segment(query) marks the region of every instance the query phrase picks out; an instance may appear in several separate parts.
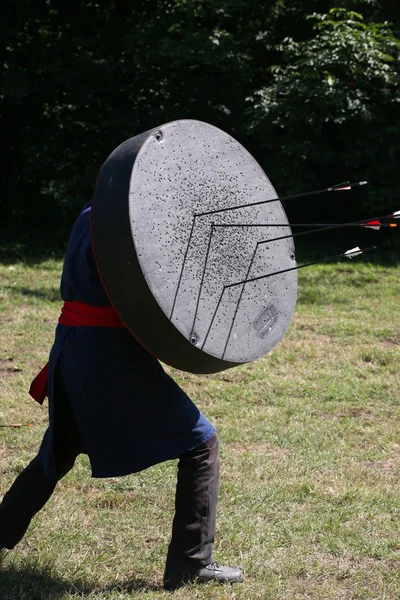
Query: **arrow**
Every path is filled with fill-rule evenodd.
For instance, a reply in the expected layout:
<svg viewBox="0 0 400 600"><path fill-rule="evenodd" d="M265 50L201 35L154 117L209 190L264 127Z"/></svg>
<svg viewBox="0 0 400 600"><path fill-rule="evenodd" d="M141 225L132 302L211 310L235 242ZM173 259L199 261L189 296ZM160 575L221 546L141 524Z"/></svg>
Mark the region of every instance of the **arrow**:
<svg viewBox="0 0 400 600"><path fill-rule="evenodd" d="M317 261L307 263L286 269L274 272L264 275L245 280L224 286L224 290L239 285L248 283L281 274L287 272L295 270L322 263L322 262L338 260L338 259L343 257L352 258L356 256L376 249L376 246L371 246L363 249L356 247L345 252L340 254L329 257L324 258Z"/></svg>
<svg viewBox="0 0 400 600"><path fill-rule="evenodd" d="M285 239L303 236L324 231L335 230L333 229L343 228L358 227L362 226L365 228L376 229L382 226L397 227L397 224L392 223L388 224L377 225L376 221L381 221L382 219L395 218L400 218L400 210L390 215L386 215L372 218L367 220L365 219L353 222L338 224L320 224L319 228L317 224L310 224L313 225L317 225L315 229L309 230L303 232L293 233L257 242L257 247L262 244L275 242ZM230 227L273 227L275 224L217 224L213 223L213 229L219 228ZM274 226L291 227L291 224L286 223L281 225L276 225ZM304 224L304 226L309 226L308 224Z"/></svg>
<svg viewBox="0 0 400 600"><path fill-rule="evenodd" d="M347 251L342 255L346 257L350 259L362 254L364 252L358 247L354 247L354 248Z"/></svg>
<svg viewBox="0 0 400 600"><path fill-rule="evenodd" d="M398 227L396 223L383 223L375 218L374 220L352 223L279 223L257 224L214 224L214 228L233 227L301 227L336 228L347 228L345 227L353 228L368 228L378 230L382 227L394 228Z"/></svg>
<svg viewBox="0 0 400 600"><path fill-rule="evenodd" d="M344 257L351 259L362 254L376 249L376 246L371 246L362 249L358 247L353 248L343 253L328 257L323 258L318 260L293 267L277 271L248 279L247 276L244 280L230 284L224 286L220 296L201 348L203 349L209 335L224 294L226 290L241 285L243 286L239 299L236 306L235 311L221 359L224 358L238 310L245 284L275 276L285 273L325 262L337 260ZM250 269L248 269L247 274L248 274Z"/></svg>
<svg viewBox="0 0 400 600"><path fill-rule="evenodd" d="M351 186L350 182L347 181L340 184L338 184L329 188L329 191L347 191L351 190ZM363 185L367 183L368 182L359 182L359 185Z"/></svg>
<svg viewBox="0 0 400 600"><path fill-rule="evenodd" d="M201 294L202 289L205 275L207 263L212 240L214 228L214 223L211 224L211 229L208 242L207 250L205 259L205 263L203 269L201 281L197 298L196 307L194 316L191 330L190 339L193 340L193 334L195 326L199 305Z"/></svg>
<svg viewBox="0 0 400 600"><path fill-rule="evenodd" d="M278 201L286 201L320 194L335 191L348 191L356 187L367 185L367 180L353 183L347 182L330 187L309 192L305 192L297 194L274 198L249 204L239 205L222 209L218 209L195 214L194 217L198 217L220 213L232 210L235 210Z"/></svg>
<svg viewBox="0 0 400 600"><path fill-rule="evenodd" d="M212 223L208 244L205 263L202 277L201 288L204 280L204 274L207 264L212 236L215 228L250 227L307 227L314 226L316 229L304 232L300 232L295 234L291 234L257 242L257 247L264 243L270 243L284 239L297 237L306 235L321 231L332 230L338 228L362 228L375 230L379 231L382 227L393 228L397 227L397 223L382 223L382 219L400 218L400 211L397 211L390 215L385 215L377 217L373 217L368 220L363 219L359 221L344 223L310 223L296 224L290 223L278 224L274 223L260 224L218 224ZM250 268L253 265L251 260ZM198 303L197 303L196 313L197 313ZM192 332L194 327L193 324Z"/></svg>
<svg viewBox="0 0 400 600"><path fill-rule="evenodd" d="M173 301L169 318L171 321L175 308L178 294L189 249L191 243L196 222L196 219L202 217L244 208L248 208L274 202L291 200L309 196L317 195L328 192L337 191L350 190L355 187L367 185L367 180L353 183L346 182L329 187L309 192L305 192L297 194L274 198L260 201L254 203L238 205L221 209L217 209L194 214L188 241L184 255L183 260Z"/></svg>

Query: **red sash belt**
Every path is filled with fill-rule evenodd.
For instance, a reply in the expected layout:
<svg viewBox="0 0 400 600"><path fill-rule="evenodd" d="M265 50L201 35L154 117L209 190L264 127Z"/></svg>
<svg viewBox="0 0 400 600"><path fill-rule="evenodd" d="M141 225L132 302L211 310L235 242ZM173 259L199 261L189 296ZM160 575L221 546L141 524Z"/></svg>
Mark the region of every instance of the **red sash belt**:
<svg viewBox="0 0 400 600"><path fill-rule="evenodd" d="M125 327L118 314L112 306L93 306L79 302L64 302L59 319L59 324L75 327L100 327L123 328ZM32 382L30 387L29 394L41 405L48 394L48 365L47 363Z"/></svg>

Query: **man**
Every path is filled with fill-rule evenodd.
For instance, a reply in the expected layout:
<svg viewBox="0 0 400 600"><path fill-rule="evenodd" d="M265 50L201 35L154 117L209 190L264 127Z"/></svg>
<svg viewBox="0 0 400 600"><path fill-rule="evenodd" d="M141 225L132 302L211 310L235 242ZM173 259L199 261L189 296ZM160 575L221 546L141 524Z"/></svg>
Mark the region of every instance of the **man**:
<svg viewBox="0 0 400 600"><path fill-rule="evenodd" d="M91 204L87 204L73 227L66 253L61 282L61 293L64 303L48 365L33 383L31 393L40 402L49 395L49 424L38 454L17 478L0 505L0 548L11 549L22 539L33 517L45 504L54 490L57 482L72 468L78 454L83 452L89 455L93 477L115 477L137 472L163 461L179 458L174 517L164 576L165 589L175 589L190 581L236 582L243 580L239 569L220 566L212 559L219 480L219 447L218 438L214 428L179 387L164 371L159 362L146 351L127 330L112 307L99 277L92 248L90 229Z"/></svg>

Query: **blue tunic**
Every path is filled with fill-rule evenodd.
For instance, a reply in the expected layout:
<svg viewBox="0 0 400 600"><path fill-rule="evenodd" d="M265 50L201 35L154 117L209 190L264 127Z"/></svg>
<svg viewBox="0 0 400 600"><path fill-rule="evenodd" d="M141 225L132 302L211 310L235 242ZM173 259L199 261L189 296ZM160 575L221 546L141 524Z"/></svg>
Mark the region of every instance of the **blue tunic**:
<svg viewBox="0 0 400 600"><path fill-rule="evenodd" d="M57 402L62 402L54 393L54 370L58 369L81 436L91 464L93 477L107 477L124 475L142 470L157 463L176 458L208 440L216 432L213 427L171 377L166 374L158 361L145 350L126 329L98 327L72 327L58 324L49 360L49 427L43 440L39 455L45 467L46 476L52 479L58 478L53 449ZM84 207L73 228L66 252L61 282L62 300L82 302L96 306L104 306L110 303L99 278L92 249L90 233L90 203Z"/></svg>

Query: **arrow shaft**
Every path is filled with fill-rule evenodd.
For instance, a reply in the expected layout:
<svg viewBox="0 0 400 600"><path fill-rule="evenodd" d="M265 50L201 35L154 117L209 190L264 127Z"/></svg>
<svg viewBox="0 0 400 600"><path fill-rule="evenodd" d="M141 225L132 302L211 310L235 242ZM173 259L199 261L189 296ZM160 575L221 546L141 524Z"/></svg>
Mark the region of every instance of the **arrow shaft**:
<svg viewBox="0 0 400 600"><path fill-rule="evenodd" d="M212 224L208 242L205 260L202 273L201 281L197 298L196 307L191 330L190 339L192 339L196 322L200 300L202 290L203 286L206 269L207 267L209 254L211 246L214 229L214 225Z"/></svg>
<svg viewBox="0 0 400 600"><path fill-rule="evenodd" d="M342 191L336 186L334 186L329 188L325 188L313 191L279 197L274 198L253 203L249 204L243 204L235 206L222 209L218 209L201 213L197 213L194 217L199 217L221 213L233 210L237 210L243 208L247 208L259 205L266 204L273 202L281 201L287 201L320 194L335 191ZM349 184L349 189L362 185L366 185L366 182L357 182Z"/></svg>
<svg viewBox="0 0 400 600"><path fill-rule="evenodd" d="M329 227L343 228L348 227L371 227L374 225L369 225L363 221L363 223L296 223L287 223L279 224L275 223L257 224L246 223L244 224L215 224L214 227L221 227L219 228L228 227L226 228L233 227L318 227L322 228ZM390 227L394 225L387 223L381 223L376 225L380 227Z"/></svg>
<svg viewBox="0 0 400 600"><path fill-rule="evenodd" d="M345 252L340 254L323 258L318 260L293 267L281 270L238 282L224 286L224 288L229 289L229 288L248 283L263 279L303 268L323 263L324 262L337 260L344 257L350 258ZM359 254L363 254L369 251L376 249L375 245L360 250Z"/></svg>
<svg viewBox="0 0 400 600"><path fill-rule="evenodd" d="M365 219L358 221L341 224L322 224L314 229L301 232L293 233L257 242L257 246L266 243L270 243L290 238L301 237L301 236L310 235L320 232L333 230L345 227L357 227L364 223L372 221L376 221L388 218L387 214L386 216L380 216L369 219ZM271 227L271 224L214 224L214 228L233 227ZM282 226L290 227L290 224L286 224Z"/></svg>

